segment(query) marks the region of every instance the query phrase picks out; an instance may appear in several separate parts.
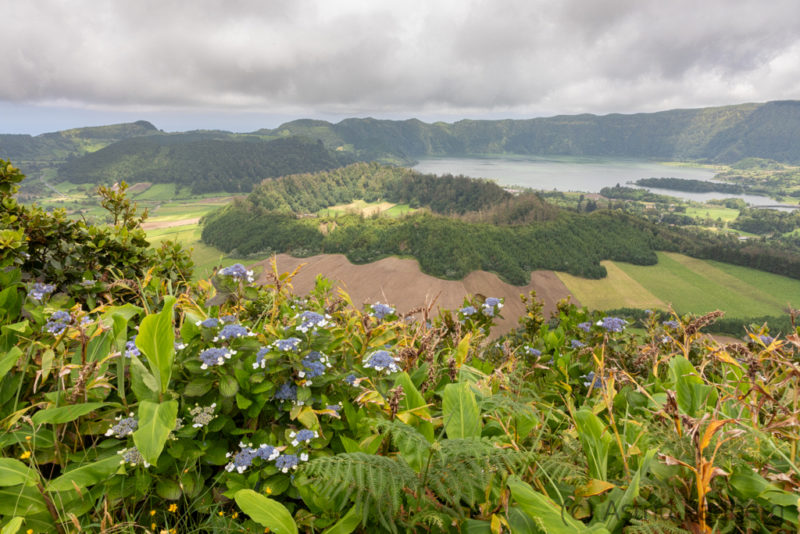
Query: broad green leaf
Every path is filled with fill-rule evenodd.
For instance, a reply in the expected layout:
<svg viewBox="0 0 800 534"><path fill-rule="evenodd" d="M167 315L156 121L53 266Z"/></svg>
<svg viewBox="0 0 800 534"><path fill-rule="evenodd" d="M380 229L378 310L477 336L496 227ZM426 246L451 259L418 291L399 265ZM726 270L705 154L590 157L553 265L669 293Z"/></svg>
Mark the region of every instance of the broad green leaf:
<svg viewBox="0 0 800 534"><path fill-rule="evenodd" d="M86 488L105 480L115 472L116 472L120 464L120 456L114 455L71 470L63 474L57 478L49 482L47 489L51 491L72 491L76 486L82 489Z"/></svg>
<svg viewBox="0 0 800 534"><path fill-rule="evenodd" d="M327 528L322 534L349 534L355 530L362 521L362 516L355 504L352 508L333 525Z"/></svg>
<svg viewBox="0 0 800 534"><path fill-rule="evenodd" d="M161 393L166 392L171 375L174 356L174 347L173 310L176 299L170 295L164 298L164 306L161 312L149 315L142 320L136 340L136 345L145 356L150 364L150 369L152 373L160 378Z"/></svg>
<svg viewBox="0 0 800 534"><path fill-rule="evenodd" d="M42 496L36 487L27 487L18 485L13 487L0 488L0 515L13 516L19 515L26 516L42 512L47 513L47 506Z"/></svg>
<svg viewBox="0 0 800 534"><path fill-rule="evenodd" d="M136 356L131 356L130 370L131 384L131 388L139 402L147 400L157 401L159 396L160 386L158 379L152 374Z"/></svg>
<svg viewBox="0 0 800 534"><path fill-rule="evenodd" d="M699 416L701 412L705 411L705 407L715 394L713 386L706 385L693 366L686 358L680 356L672 359L669 364L672 378L675 383L676 398L679 409L685 414L694 417Z"/></svg>
<svg viewBox="0 0 800 534"><path fill-rule="evenodd" d="M36 484L39 479L38 473L19 460L12 458L0 458L0 486L6 487L11 486L24 485L31 486Z"/></svg>
<svg viewBox="0 0 800 534"><path fill-rule="evenodd" d="M240 509L250 516L253 520L266 527L277 534L297 534L298 530L295 522L287 508L280 503L256 492L249 489L244 489L237 492L235 496L235 500Z"/></svg>
<svg viewBox="0 0 800 534"><path fill-rule="evenodd" d="M44 383L47 379L52 369L55 356L53 349L46 349L42 355L41 373L41 382Z"/></svg>
<svg viewBox="0 0 800 534"><path fill-rule="evenodd" d="M23 517L14 517L0 530L0 534L16 534L19 530L23 522Z"/></svg>
<svg viewBox="0 0 800 534"><path fill-rule="evenodd" d="M0 382L5 377L23 354L23 353L18 347L14 346L4 355L0 357Z"/></svg>
<svg viewBox="0 0 800 534"><path fill-rule="evenodd" d="M31 417L35 425L47 423L54 424L60 424L70 422L80 417L105 406L105 403L95 402L59 407L53 407L38 411Z"/></svg>
<svg viewBox="0 0 800 534"><path fill-rule="evenodd" d="M404 396L400 401L400 411L403 412L413 410L412 424L428 441L433 442L434 438L434 429L433 424L423 419L430 418L430 413L426 406L425 400L421 393L418 391L410 377L405 371L397 375L395 379L395 385L403 387Z"/></svg>
<svg viewBox="0 0 800 534"><path fill-rule="evenodd" d="M610 495L607 506L609 507L606 511L605 527L612 532L618 532L623 526L627 517L631 511L634 499L639 495L641 480L647 476L651 463L656 451L652 449L646 452L637 471L632 478L627 489L623 492L620 490L614 490ZM611 502L614 502L614 510L610 510ZM617 493L622 493L621 497Z"/></svg>
<svg viewBox="0 0 800 534"><path fill-rule="evenodd" d="M469 350L469 346L472 335L472 332L466 334L462 340L459 343L455 351L455 361L457 367L461 367L465 361Z"/></svg>
<svg viewBox="0 0 800 534"><path fill-rule="evenodd" d="M519 506L519 509L532 518L537 519L537 524L547 534L568 534L585 533L608 534L609 532L606 528L598 526L588 527L581 522L573 518L565 509L561 508L544 495L532 489L529 485L514 475L508 478L508 485L511 490L512 496Z"/></svg>
<svg viewBox="0 0 800 534"><path fill-rule="evenodd" d="M133 433L134 443L145 460L149 463L155 465L163 449L169 434L175 428L178 408L178 403L174 400L159 403L144 401L140 402L138 413L139 425L137 430Z"/></svg>
<svg viewBox="0 0 800 534"><path fill-rule="evenodd" d="M593 478L603 481L607 479L607 469L609 450L613 440L606 426L596 415L586 408L582 408L575 413L575 421L578 432L578 436L587 459L589 470L589 475Z"/></svg>
<svg viewBox="0 0 800 534"><path fill-rule="evenodd" d="M235 377L228 375L223 375L220 379L219 386L219 390L220 394L224 397L234 397L239 390L239 385Z"/></svg>
<svg viewBox="0 0 800 534"><path fill-rule="evenodd" d="M446 434L449 439L472 438L480 437L481 429L481 423L480 412L473 392L468 383L456 383L445 386L443 394L442 413Z"/></svg>
<svg viewBox="0 0 800 534"><path fill-rule="evenodd" d="M106 357L112 351L111 349L113 338L113 333L110 331L106 331L90 340L87 346L86 361L99 361Z"/></svg>

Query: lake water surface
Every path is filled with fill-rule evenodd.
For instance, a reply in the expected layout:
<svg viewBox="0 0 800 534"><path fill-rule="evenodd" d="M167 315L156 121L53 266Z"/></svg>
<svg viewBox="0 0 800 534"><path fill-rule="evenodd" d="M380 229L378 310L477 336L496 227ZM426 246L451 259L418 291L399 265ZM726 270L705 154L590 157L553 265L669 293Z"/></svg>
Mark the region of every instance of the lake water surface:
<svg viewBox="0 0 800 534"><path fill-rule="evenodd" d="M462 175L477 178L491 179L504 186L520 186L540 190L576 191L597 193L604 187L612 187L617 184L637 187L627 182L633 182L641 178L666 177L711 181L716 172L708 168L670 165L644 160L597 158L515 156L511 157L472 157L458 158L448 157L426 158L419 161L412 169L425 173ZM655 193L701 202L721 198L740 198L754 206L777 205L776 201L765 196L716 193L696 193L647 188Z"/></svg>

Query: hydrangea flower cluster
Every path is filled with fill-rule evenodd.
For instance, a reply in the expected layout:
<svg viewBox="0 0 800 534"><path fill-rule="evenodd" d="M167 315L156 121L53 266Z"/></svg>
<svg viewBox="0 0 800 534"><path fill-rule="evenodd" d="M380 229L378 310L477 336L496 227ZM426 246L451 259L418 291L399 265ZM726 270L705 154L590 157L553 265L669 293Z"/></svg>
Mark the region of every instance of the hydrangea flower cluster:
<svg viewBox="0 0 800 534"><path fill-rule="evenodd" d="M236 316L232 315L225 315L219 318L224 323L235 323L237 320Z"/></svg>
<svg viewBox="0 0 800 534"><path fill-rule="evenodd" d="M212 403L210 406L202 407L197 404L191 409L189 413L192 417L192 427L197 428L201 428L208 425L217 416L213 413L216 407L216 403Z"/></svg>
<svg viewBox="0 0 800 534"><path fill-rule="evenodd" d="M320 352L316 351L312 351L307 355L305 356L301 362L305 370L300 371L298 374L300 378L306 378L307 385L311 385L312 383L310 379L315 378L324 374L327 368L331 367L327 356Z"/></svg>
<svg viewBox="0 0 800 534"><path fill-rule="evenodd" d="M580 323L576 326L582 330L588 333L591 329L592 324L588 321Z"/></svg>
<svg viewBox="0 0 800 534"><path fill-rule="evenodd" d="M344 380L348 385L352 386L356 386L358 378L354 373L349 373L344 379Z"/></svg>
<svg viewBox="0 0 800 534"><path fill-rule="evenodd" d="M470 316L476 313L477 311L475 307L473 306L466 306L466 307L459 309L459 313L465 316Z"/></svg>
<svg viewBox="0 0 800 534"><path fill-rule="evenodd" d="M765 345L770 345L775 339L775 338L768 335L759 335L758 337L761 342Z"/></svg>
<svg viewBox="0 0 800 534"><path fill-rule="evenodd" d="M217 274L224 276L229 276L233 279L237 281L245 281L252 283L253 281L253 270L247 270L241 263L238 263L222 269Z"/></svg>
<svg viewBox="0 0 800 534"><path fill-rule="evenodd" d="M129 416L123 419L121 415L116 418L117 424L113 425L105 432L105 436L113 436L119 439L123 438L133 433L138 427L138 420L134 417L134 413L130 411Z"/></svg>
<svg viewBox="0 0 800 534"><path fill-rule="evenodd" d="M253 369L258 369L259 367L263 369L266 367L266 356L269 352L270 349L266 347L262 347L258 352L256 356L256 360L253 364Z"/></svg>
<svg viewBox="0 0 800 534"><path fill-rule="evenodd" d="M36 282L28 292L28 297L38 301L43 301L44 297L52 293L56 289L55 285Z"/></svg>
<svg viewBox="0 0 800 534"><path fill-rule="evenodd" d="M401 371L396 362L397 358L393 357L391 353L385 350L378 350L371 354L364 365L365 368L372 368L379 372L384 371L388 374Z"/></svg>
<svg viewBox="0 0 800 534"><path fill-rule="evenodd" d="M537 357L537 358L541 356L541 351L526 345L522 348L524 348L525 353L531 356Z"/></svg>
<svg viewBox="0 0 800 534"><path fill-rule="evenodd" d="M300 318L300 325L297 326L297 330L306 334L309 330L315 330L318 328L322 328L326 326L331 318L328 314L324 315L311 311L305 311L297 315L296 319Z"/></svg>
<svg viewBox="0 0 800 534"><path fill-rule="evenodd" d="M296 351L298 346L301 341L299 338L291 337L287 339L279 339L274 341L271 345L277 349L284 352L291 352Z"/></svg>
<svg viewBox="0 0 800 534"><path fill-rule="evenodd" d="M375 318L379 320L383 320L387 316L395 313L395 309L387 304L384 304L379 302L371 305L372 312L370 315Z"/></svg>
<svg viewBox="0 0 800 534"><path fill-rule="evenodd" d="M570 341L572 349L581 348L585 346L585 344L584 343L576 339L574 339Z"/></svg>
<svg viewBox="0 0 800 534"><path fill-rule="evenodd" d="M301 453L299 456L294 454L284 454L278 457L275 462L276 467L283 473L287 473L290 469L295 470L299 464L300 461L308 461L308 453Z"/></svg>
<svg viewBox="0 0 800 534"><path fill-rule="evenodd" d="M280 386L275 394L275 399L279 400L282 403L286 401L290 401L294 404L302 404L302 402L298 403L297 398L297 386L293 384L289 383L285 383Z"/></svg>
<svg viewBox="0 0 800 534"><path fill-rule="evenodd" d="M482 306L482 311L486 316L490 317L494 317L495 310L499 310L503 307L503 303L501 299L494 297L487 297Z"/></svg>
<svg viewBox="0 0 800 534"><path fill-rule="evenodd" d="M135 447L127 448L123 449L118 452L122 457L120 464L130 464L131 466L135 466L141 464L146 468L151 465L146 461L138 450L138 448L134 446Z"/></svg>
<svg viewBox="0 0 800 534"><path fill-rule="evenodd" d="M676 320L666 320L662 322L663 326L670 329L677 329L680 325L680 323Z"/></svg>
<svg viewBox="0 0 800 534"><path fill-rule="evenodd" d="M140 350L137 347L135 343L136 335L131 340L127 341L124 355L126 358L130 358L133 356L139 357L141 354Z"/></svg>
<svg viewBox="0 0 800 534"><path fill-rule="evenodd" d="M307 443L314 439L318 437L318 432L306 429L303 429L297 432L293 431L290 432L289 437L292 438L291 445L296 448L300 443Z"/></svg>
<svg viewBox="0 0 800 534"><path fill-rule="evenodd" d="M590 387L596 389L604 389L605 385L602 377L595 375L594 371L590 371L587 375L581 375L584 380L583 385L588 388Z"/></svg>
<svg viewBox="0 0 800 534"><path fill-rule="evenodd" d="M225 340L229 340L242 337L248 337L255 336L255 333L249 331L246 327L235 324L226 324L213 339L213 341Z"/></svg>
<svg viewBox="0 0 800 534"><path fill-rule="evenodd" d="M72 321L71 315L67 312L60 310L53 313L50 318L43 328L43 331L58 335L66 329Z"/></svg>
<svg viewBox="0 0 800 534"><path fill-rule="evenodd" d="M609 332L621 332L624 328L627 323L625 320L617 317L606 317L596 323L600 326Z"/></svg>
<svg viewBox="0 0 800 534"><path fill-rule="evenodd" d="M239 443L240 450L234 453L228 452L225 456L232 459L225 467L226 471L231 472L235 470L241 474L251 466L254 459L259 458L265 461L271 461L277 459L280 454L274 447L266 444L261 444L258 448L254 448L252 443L246 444L242 442Z"/></svg>
<svg viewBox="0 0 800 534"><path fill-rule="evenodd" d="M200 327L207 328L214 328L218 327L219 323L218 319L214 317L210 317L201 321L197 321L195 324Z"/></svg>
<svg viewBox="0 0 800 534"><path fill-rule="evenodd" d="M235 350L224 348L209 348L200 353L199 358L202 362L201 369L206 369L211 366L220 365L224 364L225 359L229 359L233 354L237 354Z"/></svg>
<svg viewBox="0 0 800 534"><path fill-rule="evenodd" d="M83 279L80 283L81 286L86 288L87 287L91 287L95 285L96 281L93 279Z"/></svg>

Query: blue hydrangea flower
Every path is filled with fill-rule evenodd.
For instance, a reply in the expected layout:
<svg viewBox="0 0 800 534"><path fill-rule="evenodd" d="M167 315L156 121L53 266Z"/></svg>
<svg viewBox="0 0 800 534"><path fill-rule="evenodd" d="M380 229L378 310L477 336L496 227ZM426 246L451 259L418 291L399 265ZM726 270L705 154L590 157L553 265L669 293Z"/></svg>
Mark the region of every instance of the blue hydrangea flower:
<svg viewBox="0 0 800 534"><path fill-rule="evenodd" d="M72 321L71 315L67 312L60 310L53 313L48 321L43 328L44 331L57 335L64 331Z"/></svg>
<svg viewBox="0 0 800 534"><path fill-rule="evenodd" d="M306 443L318 437L318 432L306 429L303 429L297 432L292 431L289 436L292 438L291 444L294 448L301 443Z"/></svg>
<svg viewBox="0 0 800 534"><path fill-rule="evenodd" d="M213 339L213 341L225 340L229 340L242 337L254 336L255 334L249 331L246 327L235 324L226 324Z"/></svg>
<svg viewBox="0 0 800 534"><path fill-rule="evenodd" d="M95 285L96 281L93 279L85 279L80 282L81 287L91 287Z"/></svg>
<svg viewBox="0 0 800 534"><path fill-rule="evenodd" d="M617 317L606 317L599 321L598 321L597 325L600 326L609 332L621 332L627 323L625 320Z"/></svg>
<svg viewBox="0 0 800 534"><path fill-rule="evenodd" d="M179 341L174 341L174 348L175 352L177 352L184 349L186 346L185 344Z"/></svg>
<svg viewBox="0 0 800 534"><path fill-rule="evenodd" d="M498 310L502 308L503 306L501 299L493 297L488 297L484 302L482 306L482 310L485 315L490 317L494 316L495 308Z"/></svg>
<svg viewBox="0 0 800 534"><path fill-rule="evenodd" d="M387 316L395 313L395 308L379 302L371 305L372 314L369 314L379 320L383 320Z"/></svg>
<svg viewBox="0 0 800 534"><path fill-rule="evenodd" d="M290 470L296 469L300 461L307 461L309 456L305 453L303 453L298 456L293 454L284 454L279 456L275 461L275 465L281 472L286 473Z"/></svg>
<svg viewBox="0 0 800 534"><path fill-rule="evenodd" d="M253 270L247 270L241 263L237 263L231 266L221 269L217 274L224 276L229 276L233 279L237 281L241 281L246 280L248 283L253 281Z"/></svg>
<svg viewBox="0 0 800 534"><path fill-rule="evenodd" d="M680 323L676 320L666 320L662 322L662 325L668 328L673 329L677 329L680 325Z"/></svg>
<svg viewBox="0 0 800 534"><path fill-rule="evenodd" d="M538 358L539 357L541 356L541 351L537 349L530 347L526 345L525 347L524 345L524 349L527 354Z"/></svg>
<svg viewBox="0 0 800 534"><path fill-rule="evenodd" d="M359 377L353 373L349 373L344 379L346 383L352 386L356 386L356 381L357 381Z"/></svg>
<svg viewBox="0 0 800 534"><path fill-rule="evenodd" d="M576 339L572 339L574 340L571 340L571 346L573 349L580 348L584 347L585 345L584 343Z"/></svg>
<svg viewBox="0 0 800 534"><path fill-rule="evenodd" d="M138 421L133 415L132 411L127 418L123 418L119 415L116 419L118 423L110 426L110 427L105 433L106 436L113 436L120 439L133 433L138 427Z"/></svg>
<svg viewBox="0 0 800 534"><path fill-rule="evenodd" d="M129 358L133 356L139 357L141 354L138 348L135 343L136 336L130 340L126 342L126 348L124 354L125 358Z"/></svg>
<svg viewBox="0 0 800 534"><path fill-rule="evenodd" d="M44 297L52 293L56 288L53 284L46 284L35 282L31 288L28 293L28 297L38 301L43 301Z"/></svg>
<svg viewBox="0 0 800 534"><path fill-rule="evenodd" d="M604 389L604 383L601 377L595 375L594 371L590 371L587 375L581 375L584 380L583 384L586 388L591 387L597 389Z"/></svg>
<svg viewBox="0 0 800 534"><path fill-rule="evenodd" d="M279 400L282 403L286 401L297 402L297 386L293 384L289 383L285 383L280 386L275 394L275 399Z"/></svg>
<svg viewBox="0 0 800 534"><path fill-rule="evenodd" d="M588 333L591 329L591 322L587 321L585 322L580 323L576 326L582 330Z"/></svg>
<svg viewBox="0 0 800 534"><path fill-rule="evenodd" d="M300 325L297 326L297 330L306 333L310 330L317 330L315 329L325 327L328 323L330 316L326 315L324 316L318 313L311 311L304 311L295 318L300 318Z"/></svg>
<svg viewBox="0 0 800 534"><path fill-rule="evenodd" d="M475 307L473 306L467 306L465 307L460 309L459 312L460 313L465 316L469 316L475 314L477 311Z"/></svg>
<svg viewBox="0 0 800 534"><path fill-rule="evenodd" d="M197 321L195 324L198 326L205 328L214 328L218 327L219 323L218 318L210 317L201 321Z"/></svg>
<svg viewBox="0 0 800 534"><path fill-rule="evenodd" d="M256 360L253 364L253 369L258 369L259 367L263 369L266 367L266 356L269 352L270 349L266 347L262 347L258 352L256 356Z"/></svg>
<svg viewBox="0 0 800 534"><path fill-rule="evenodd" d="M305 369L297 374L302 378L307 378L308 385L312 384L310 379L323 375L327 368L331 367L329 362L327 356L320 352L316 351L312 351L302 359L301 363Z"/></svg>
<svg viewBox="0 0 800 534"><path fill-rule="evenodd" d="M230 358L236 351L231 349L223 348L209 348L200 353L199 358L202 362L201 369L206 369L209 367L217 365L223 365L225 360Z"/></svg>
<svg viewBox="0 0 800 534"><path fill-rule="evenodd" d="M293 337L289 337L291 338L275 340L271 345L281 351L287 352L291 352L296 351L298 346L301 341L299 338Z"/></svg>
<svg viewBox="0 0 800 534"><path fill-rule="evenodd" d="M391 353L385 350L378 350L371 354L364 365L367 368L372 368L378 371L386 371L387 375L389 373L399 372L400 369L396 362L397 360L393 357Z"/></svg>
<svg viewBox="0 0 800 534"><path fill-rule="evenodd" d="M252 447L252 443L248 444L241 442L239 443L240 451L233 453L229 452L225 455L232 460L225 467L226 471L231 472L234 470L241 474L251 466L253 461L257 456L257 450Z"/></svg>
<svg viewBox="0 0 800 534"><path fill-rule="evenodd" d="M131 466L135 466L141 464L146 468L150 466L150 465L144 458L138 450L138 448L134 446L134 447L122 449L116 453L122 456L120 464L130 464Z"/></svg>
<svg viewBox="0 0 800 534"><path fill-rule="evenodd" d="M271 461L276 459L281 453L274 447L266 444L262 444L256 449L255 453L256 457L266 461Z"/></svg>
<svg viewBox="0 0 800 534"><path fill-rule="evenodd" d="M224 323L235 323L237 319L236 320L236 316L232 315L225 315L219 318Z"/></svg>
<svg viewBox="0 0 800 534"><path fill-rule="evenodd" d="M759 335L758 337L761 342L765 345L770 345L775 339L775 338L768 335Z"/></svg>

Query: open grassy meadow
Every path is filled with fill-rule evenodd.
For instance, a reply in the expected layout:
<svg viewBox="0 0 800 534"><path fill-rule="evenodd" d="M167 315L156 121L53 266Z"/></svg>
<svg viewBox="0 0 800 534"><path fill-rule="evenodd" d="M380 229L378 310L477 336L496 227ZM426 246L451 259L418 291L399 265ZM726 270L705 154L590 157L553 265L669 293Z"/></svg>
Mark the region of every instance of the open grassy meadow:
<svg viewBox="0 0 800 534"><path fill-rule="evenodd" d="M650 308L664 308L671 305L680 313L703 313L717 309L723 309L728 317L750 317L766 315L784 315L787 305L800 306L800 281L747 268L710 261L700 260L673 253L658 252L658 265L652 266L638 266L620 262L603 262L610 276L600 280L587 280L560 273L559 277L582 304L593 309L609 309L625 307Z"/></svg>

